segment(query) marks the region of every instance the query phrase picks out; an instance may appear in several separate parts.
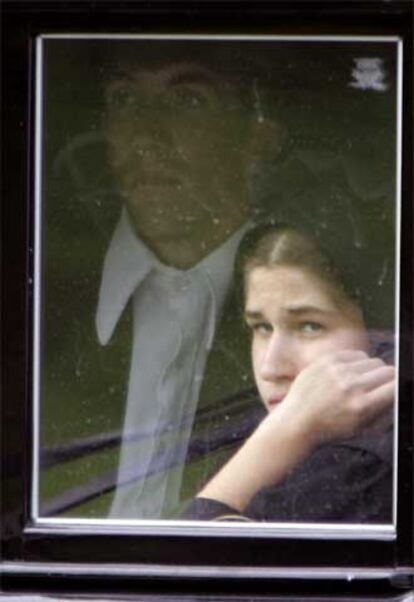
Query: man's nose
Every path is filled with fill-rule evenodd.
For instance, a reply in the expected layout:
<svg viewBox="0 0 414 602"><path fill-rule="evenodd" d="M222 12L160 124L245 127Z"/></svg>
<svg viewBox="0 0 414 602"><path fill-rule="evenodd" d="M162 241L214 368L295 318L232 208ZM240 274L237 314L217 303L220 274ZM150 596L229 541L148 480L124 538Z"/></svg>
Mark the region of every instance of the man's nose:
<svg viewBox="0 0 414 602"><path fill-rule="evenodd" d="M274 332L268 341L267 347L263 356L260 371L261 377L265 380L273 381L283 379L292 379L296 376L295 369L295 351L293 342L287 333Z"/></svg>
<svg viewBox="0 0 414 602"><path fill-rule="evenodd" d="M147 128L138 132L134 139L132 150L136 156L142 160L164 159L168 159L168 152L170 148L169 144L171 137L167 131L155 130L152 131Z"/></svg>
<svg viewBox="0 0 414 602"><path fill-rule="evenodd" d="M147 119L138 121L139 127L134 128L134 136L133 149L135 153L143 158L152 159L168 159L173 146L173 133L171 123L163 116L157 116L155 113L149 114Z"/></svg>

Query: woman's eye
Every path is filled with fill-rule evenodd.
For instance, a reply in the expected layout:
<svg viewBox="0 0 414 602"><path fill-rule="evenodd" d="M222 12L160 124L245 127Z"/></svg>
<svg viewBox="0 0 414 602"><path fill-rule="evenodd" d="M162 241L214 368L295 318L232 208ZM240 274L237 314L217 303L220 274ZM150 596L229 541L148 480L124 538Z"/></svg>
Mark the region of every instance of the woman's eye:
<svg viewBox="0 0 414 602"><path fill-rule="evenodd" d="M272 327L270 323L262 322L256 322L258 323L248 324L248 325L251 331L255 334L267 335L272 332Z"/></svg>
<svg viewBox="0 0 414 602"><path fill-rule="evenodd" d="M311 321L306 321L299 324L299 330L303 333L307 335L314 335L319 334L324 330L324 326L320 323Z"/></svg>

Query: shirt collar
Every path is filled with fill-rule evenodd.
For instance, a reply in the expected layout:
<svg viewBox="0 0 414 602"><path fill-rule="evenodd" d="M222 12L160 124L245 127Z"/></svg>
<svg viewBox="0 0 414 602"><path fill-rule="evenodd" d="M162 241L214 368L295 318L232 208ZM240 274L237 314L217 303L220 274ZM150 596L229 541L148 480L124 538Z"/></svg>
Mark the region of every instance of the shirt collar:
<svg viewBox="0 0 414 602"><path fill-rule="evenodd" d="M104 260L96 318L96 325L98 337L101 344L107 344L122 313L131 295L136 288L142 282L152 269L155 257L134 233L125 209L123 209L120 219L117 225Z"/></svg>
<svg viewBox="0 0 414 602"><path fill-rule="evenodd" d="M114 233L104 260L96 317L96 327L99 341L103 345L108 343L130 297L153 269L162 272L174 272L178 274L185 272L164 265L158 259L138 237L134 231L127 213L124 207ZM240 240L251 224L247 223L226 240L223 244L186 273L190 276L198 271L203 272L207 278L215 300L214 307L214 318L216 322L232 277L234 260Z"/></svg>

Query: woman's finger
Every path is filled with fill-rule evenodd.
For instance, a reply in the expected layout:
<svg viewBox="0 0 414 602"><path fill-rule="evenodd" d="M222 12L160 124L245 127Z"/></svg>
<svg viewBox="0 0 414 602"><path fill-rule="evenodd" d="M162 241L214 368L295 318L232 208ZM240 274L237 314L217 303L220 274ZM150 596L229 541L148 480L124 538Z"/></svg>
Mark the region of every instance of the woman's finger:
<svg viewBox="0 0 414 602"><path fill-rule="evenodd" d="M370 370L359 375L355 380L355 386L363 388L366 391L370 391L387 383L395 380L395 367L386 365Z"/></svg>
<svg viewBox="0 0 414 602"><path fill-rule="evenodd" d="M369 371L374 370L378 368L386 366L385 362L379 358L367 358L354 362L350 367L357 374L362 374Z"/></svg>
<svg viewBox="0 0 414 602"><path fill-rule="evenodd" d="M366 394L365 397L368 409L368 413L374 418L384 411L390 408L394 401L395 393L395 379L374 389Z"/></svg>

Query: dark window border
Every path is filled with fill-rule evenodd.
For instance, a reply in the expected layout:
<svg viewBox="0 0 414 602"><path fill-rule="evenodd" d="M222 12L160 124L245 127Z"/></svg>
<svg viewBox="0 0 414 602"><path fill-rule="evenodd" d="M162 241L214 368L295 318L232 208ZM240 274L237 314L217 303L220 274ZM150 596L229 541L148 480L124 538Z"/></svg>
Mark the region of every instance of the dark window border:
<svg viewBox="0 0 414 602"><path fill-rule="evenodd" d="M413 408L413 204L412 159L413 125L412 102L413 11L411 1L332 2L220 2L121 2L35 2L10 1L3 4L4 66L3 70L4 110L4 193L3 198L4 284L3 289L4 385L2 428L3 464L2 471L3 555L10 588L45 579L46 571L50 576L49 583L59 587L66 583L68 588L78 577L86 584L118 590L131 587L146 591L184 583L188 591L196 591L201 580L213 588L222 584L235 593L240 584L248 582L252 591L304 591L311 581L319 586L311 591L362 591L369 581L375 592L380 581L390 588L409 585L413 562L413 475ZM400 411L397 539L393 541L274 539L265 538L195 537L190 536L117 534L114 530L92 535L79 528L41 528L30 524L31 420L31 336L33 252L32 226L33 222L34 38L41 33L69 32L86 32L245 33L296 33L366 35L399 35L404 42L402 185L400 351ZM115 568L115 564L135 567L133 574ZM290 571L313 568L314 575L305 570L302 577ZM323 572L327 567L335 572L330 577Z"/></svg>

